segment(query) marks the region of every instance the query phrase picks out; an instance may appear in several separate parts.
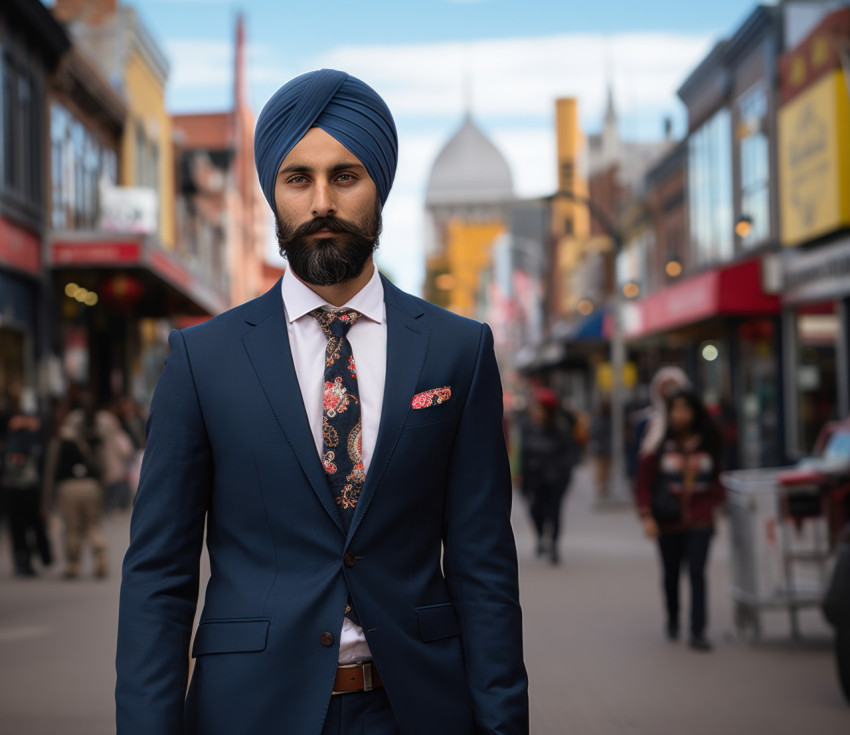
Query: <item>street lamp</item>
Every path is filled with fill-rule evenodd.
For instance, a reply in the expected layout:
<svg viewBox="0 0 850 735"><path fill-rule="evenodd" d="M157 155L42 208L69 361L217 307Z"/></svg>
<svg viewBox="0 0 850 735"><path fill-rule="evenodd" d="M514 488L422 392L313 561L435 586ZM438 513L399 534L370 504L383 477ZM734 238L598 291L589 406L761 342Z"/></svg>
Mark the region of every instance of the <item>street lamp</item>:
<svg viewBox="0 0 850 735"><path fill-rule="evenodd" d="M624 296L621 289L614 287L612 297L610 358L612 378L611 385L611 443L612 477L611 498L625 502L628 498L625 486L625 394L623 377L626 359L625 343L623 329L623 320ZM549 202L559 199L565 199L587 207L588 211L611 239L615 265L623 247L623 235L605 211L589 198L576 194L570 190L559 190L543 199Z"/></svg>
<svg viewBox="0 0 850 735"><path fill-rule="evenodd" d="M666 264L665 265L665 273L672 279L678 278L683 273L683 267L680 261L674 256L669 256Z"/></svg>
<svg viewBox="0 0 850 735"><path fill-rule="evenodd" d="M623 294L627 299L632 300L636 299L640 292L640 288L638 284L634 281L630 281L623 285Z"/></svg>
<svg viewBox="0 0 850 735"><path fill-rule="evenodd" d="M735 223L735 232L740 239L745 239L751 234L753 223L751 217L745 214L742 214Z"/></svg>

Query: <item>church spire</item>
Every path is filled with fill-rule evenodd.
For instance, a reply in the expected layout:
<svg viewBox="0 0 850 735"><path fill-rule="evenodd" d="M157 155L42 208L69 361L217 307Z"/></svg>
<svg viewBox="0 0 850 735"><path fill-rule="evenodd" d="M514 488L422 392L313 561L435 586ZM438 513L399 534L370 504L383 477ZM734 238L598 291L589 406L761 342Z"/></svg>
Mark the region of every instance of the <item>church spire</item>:
<svg viewBox="0 0 850 735"><path fill-rule="evenodd" d="M607 87L607 99L605 115L605 125L616 127L617 123L617 115L614 102L613 89L613 84L609 80Z"/></svg>

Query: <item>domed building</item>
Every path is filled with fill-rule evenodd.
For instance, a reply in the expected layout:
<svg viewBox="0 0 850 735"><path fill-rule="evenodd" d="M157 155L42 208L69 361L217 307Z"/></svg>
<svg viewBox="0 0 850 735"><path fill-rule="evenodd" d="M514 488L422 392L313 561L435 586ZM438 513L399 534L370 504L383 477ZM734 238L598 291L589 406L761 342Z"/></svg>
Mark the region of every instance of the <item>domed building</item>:
<svg viewBox="0 0 850 735"><path fill-rule="evenodd" d="M467 316L475 316L479 292L482 286L480 274L489 267L491 245L506 229L509 208L514 199L512 175L506 159L467 114L457 132L449 139L436 158L430 172L425 201L427 217L425 298Z"/></svg>

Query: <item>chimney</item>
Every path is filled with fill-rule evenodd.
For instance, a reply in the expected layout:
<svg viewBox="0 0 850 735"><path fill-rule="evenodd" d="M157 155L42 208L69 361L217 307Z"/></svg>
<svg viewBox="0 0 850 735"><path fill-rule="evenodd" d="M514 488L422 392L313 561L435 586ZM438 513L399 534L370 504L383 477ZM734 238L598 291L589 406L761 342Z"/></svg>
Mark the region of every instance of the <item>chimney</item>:
<svg viewBox="0 0 850 735"><path fill-rule="evenodd" d="M234 109L240 109L246 105L246 87L245 32L244 14L240 12L237 18L234 79Z"/></svg>
<svg viewBox="0 0 850 735"><path fill-rule="evenodd" d="M673 122L671 116L665 116L663 123L664 135L664 140L667 141L671 140L673 136Z"/></svg>

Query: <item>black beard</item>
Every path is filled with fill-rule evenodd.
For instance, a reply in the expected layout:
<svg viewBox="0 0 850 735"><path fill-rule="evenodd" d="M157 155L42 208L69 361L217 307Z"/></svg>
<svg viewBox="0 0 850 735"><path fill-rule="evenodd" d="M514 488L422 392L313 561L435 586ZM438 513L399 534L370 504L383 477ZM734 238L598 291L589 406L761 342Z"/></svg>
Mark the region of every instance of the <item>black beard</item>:
<svg viewBox="0 0 850 735"><path fill-rule="evenodd" d="M308 284L316 286L329 286L344 283L358 277L363 270L368 259L377 249L382 225L381 212L379 203L373 214L359 227L354 223L332 216L313 219L294 229L275 214L276 232L280 254L286 257L295 275ZM316 240L313 235L323 229L335 233L336 237Z"/></svg>

